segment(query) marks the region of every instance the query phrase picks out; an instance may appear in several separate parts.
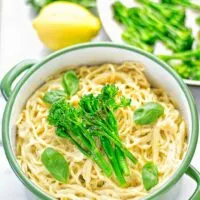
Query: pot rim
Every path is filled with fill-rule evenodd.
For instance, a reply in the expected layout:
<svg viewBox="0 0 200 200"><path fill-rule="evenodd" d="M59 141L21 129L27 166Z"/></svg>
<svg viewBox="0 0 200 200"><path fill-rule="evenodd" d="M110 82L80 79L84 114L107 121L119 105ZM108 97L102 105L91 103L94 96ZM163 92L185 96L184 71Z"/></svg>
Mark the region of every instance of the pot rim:
<svg viewBox="0 0 200 200"><path fill-rule="evenodd" d="M184 93L189 104L191 115L192 124L191 137L187 152L181 164L173 175L167 181L154 191L142 199L145 200L149 200L159 196L169 190L182 176L186 171L191 161L195 151L198 139L198 132L199 128L198 121L198 114L196 106L193 98L190 91L181 78L177 75L175 71L165 63L151 54L135 47L113 43L107 42L102 42L98 43L88 43L77 45L70 47L66 48L51 54L35 65L30 69L28 71L23 77L17 84L12 93L7 103L6 107L4 111L2 123L2 139L5 152L7 158L11 167L17 176L26 187L40 199L50 200L53 198L50 196L30 180L23 172L17 161L16 157L11 147L11 142L9 134L10 113L11 113L14 102L18 92L22 86L31 75L34 72L39 69L46 63L58 56L69 52L87 48L109 47L111 48L126 49L124 50L132 51L147 57L157 63L161 67L167 71L174 77Z"/></svg>

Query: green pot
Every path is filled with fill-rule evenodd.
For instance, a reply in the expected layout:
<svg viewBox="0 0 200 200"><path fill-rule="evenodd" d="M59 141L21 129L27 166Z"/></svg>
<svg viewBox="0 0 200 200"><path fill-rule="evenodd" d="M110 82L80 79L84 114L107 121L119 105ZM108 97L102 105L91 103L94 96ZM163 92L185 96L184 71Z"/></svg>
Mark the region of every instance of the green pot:
<svg viewBox="0 0 200 200"><path fill-rule="evenodd" d="M67 66L74 65L88 65L112 62L119 63L125 61L137 61L142 62L145 66L145 74L153 85L157 85L167 91L170 96L175 100L186 122L188 129L188 133L189 143L187 152L182 162L175 173L160 187L148 195L142 200L163 199L174 199L178 192L181 183L182 177L185 173L197 182L197 187L190 200L200 200L200 175L190 164L190 163L195 151L198 138L198 116L196 107L192 96L189 90L178 75L167 65L153 55L133 47L110 43L91 43L89 44L77 45L54 53L39 62L30 60L23 61L10 70L3 79L1 85L1 89L4 96L8 101L4 112L2 136L5 152L8 160L13 170L17 176L35 197L39 199L53 199L27 178L21 169L16 159L15 152L16 124L15 123L17 118L27 100L34 92L39 87L43 84L47 77L67 69ZM12 91L12 86L15 79L24 72L26 71L25 75L20 79Z"/></svg>

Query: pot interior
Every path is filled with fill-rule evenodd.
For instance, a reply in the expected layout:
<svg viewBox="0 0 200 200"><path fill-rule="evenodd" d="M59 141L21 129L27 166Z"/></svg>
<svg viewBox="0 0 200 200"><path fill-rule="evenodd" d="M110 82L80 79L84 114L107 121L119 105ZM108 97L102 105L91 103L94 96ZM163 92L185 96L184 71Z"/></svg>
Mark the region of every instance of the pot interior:
<svg viewBox="0 0 200 200"><path fill-rule="evenodd" d="M138 50L134 50L130 48L115 45L101 46L90 45L86 46L73 47L73 48L64 50L52 55L31 69L26 75L20 82L21 87L18 92L15 100L11 110L10 127L9 134L12 146L13 154L15 149L16 123L17 118L19 115L27 100L44 82L48 77L53 75L59 72L66 70L68 66L93 65L107 63L121 63L125 61L134 61L143 63L145 66L145 73L148 79L153 85L157 87L162 88L169 94L176 103L182 114L186 122L188 129L188 135L190 140L192 125L192 120L190 107L188 101L180 83L178 83L183 81L179 80L177 82L177 77L173 76L171 70L162 63L161 65L155 58L150 55L144 55L147 54Z"/></svg>

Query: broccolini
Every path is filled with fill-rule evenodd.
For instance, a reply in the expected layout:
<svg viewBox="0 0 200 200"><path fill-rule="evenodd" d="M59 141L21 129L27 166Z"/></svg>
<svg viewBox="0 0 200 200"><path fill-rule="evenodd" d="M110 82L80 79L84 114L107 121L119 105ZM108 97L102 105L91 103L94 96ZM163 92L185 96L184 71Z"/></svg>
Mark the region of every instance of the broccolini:
<svg viewBox="0 0 200 200"><path fill-rule="evenodd" d="M191 2L191 0L161 0L162 3L172 4L176 5L180 5L184 7L188 7L193 9L200 10L200 5L198 5L194 3Z"/></svg>
<svg viewBox="0 0 200 200"><path fill-rule="evenodd" d="M175 69L182 78L187 79L200 80L200 48L197 49L169 55L160 55L160 58L167 62ZM175 64L178 62L180 64Z"/></svg>
<svg viewBox="0 0 200 200"><path fill-rule="evenodd" d="M123 40L129 44L140 48L150 52L154 52L155 46L158 40L160 41L167 47L172 51L172 55L165 55L159 56L177 71L181 77L185 79L189 79L200 80L200 73L199 58L200 60L199 44L198 42L193 45L194 40L191 29L185 26L186 12L187 7L198 9L200 6L192 3L188 0L161 0L160 3L156 3L150 0L136 0L142 5L139 7L135 7L129 8L122 4L121 2L117 1L113 4L113 8L114 18L120 23L124 25L124 31L122 35ZM195 22L200 23L199 17ZM197 48L196 50L192 50L193 47Z"/></svg>
<svg viewBox="0 0 200 200"><path fill-rule="evenodd" d="M122 143L119 137L117 125L117 121L114 114L115 110L121 107L125 107L130 105L131 101L123 96L122 96L116 100L116 97L118 93L118 88L114 85L105 85L100 94L96 96L89 94L82 97L79 103L79 107L74 107L70 104L66 102L66 100L62 99L53 103L49 111L48 122L56 127L56 134L63 138L69 139L85 156L89 157L97 163L97 164L108 177L110 177L112 173L112 170L114 170L116 177L118 181L121 186L126 186L126 181L124 177L129 174L129 170L127 162L127 157L132 163L136 164L137 160L133 155ZM105 159L96 142L98 139L110 163Z"/></svg>
<svg viewBox="0 0 200 200"><path fill-rule="evenodd" d="M158 41L162 41L164 44L175 52L179 52L191 49L193 43L193 39L191 29L184 26L185 14L185 9L174 6L169 6L165 4L161 4L148 1L142 0L143 7L126 8L122 3L117 1L113 4L114 18L125 26L125 30L121 37L130 44L138 47L150 52L152 52L155 44ZM179 15L176 14L179 13Z"/></svg>

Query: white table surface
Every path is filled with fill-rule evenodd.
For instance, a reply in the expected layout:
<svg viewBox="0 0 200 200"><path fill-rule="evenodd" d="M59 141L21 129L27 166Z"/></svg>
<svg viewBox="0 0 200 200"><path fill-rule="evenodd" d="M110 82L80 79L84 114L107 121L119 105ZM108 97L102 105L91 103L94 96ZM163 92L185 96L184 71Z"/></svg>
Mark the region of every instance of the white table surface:
<svg viewBox="0 0 200 200"><path fill-rule="evenodd" d="M3 76L13 65L22 60L28 58L35 58L39 60L42 56L43 57L49 53L39 41L36 34L33 29L30 21L33 15L28 7L24 3L25 0L0 0L0 14L1 20L0 39L0 81ZM3 148L0 143L0 200L14 200L25 200L29 199L22 184L15 175L11 169L8 163L4 153ZM191 179L184 175L183 183L179 197L175 200L188 200L195 188L195 183ZM196 167L200 172L200 164L199 160L200 154L200 140L199 140L195 155L192 161L192 165ZM198 108L200 114L200 88L190 87L192 91L193 96L195 97ZM5 101L0 93L0 122L1 122ZM103 41L108 40L108 39L103 30L102 30L98 37L94 40L98 41L102 40ZM1 129L1 123L0 124L0 131Z"/></svg>

